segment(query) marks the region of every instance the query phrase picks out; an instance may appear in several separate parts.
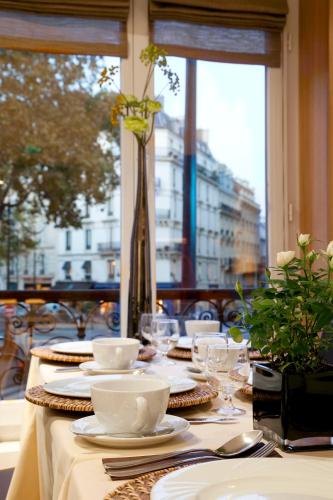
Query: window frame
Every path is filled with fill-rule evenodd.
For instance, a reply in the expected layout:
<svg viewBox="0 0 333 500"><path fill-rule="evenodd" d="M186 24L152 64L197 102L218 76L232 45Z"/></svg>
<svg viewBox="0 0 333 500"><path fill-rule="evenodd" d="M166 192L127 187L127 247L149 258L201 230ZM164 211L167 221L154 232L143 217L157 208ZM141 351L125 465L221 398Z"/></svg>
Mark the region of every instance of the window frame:
<svg viewBox="0 0 333 500"><path fill-rule="evenodd" d="M276 252L287 247L294 240L299 224L299 190L298 85L298 10L299 0L289 0L289 14L283 35L282 68L267 69L266 88L267 119L266 123L267 167L267 193L268 249L269 263L273 265ZM121 214L120 218L121 232L121 282L120 287L122 335L126 336L127 310L127 300L129 276L130 242L136 191L136 171L133 167L136 163L136 145L134 136L121 128L121 169L120 194ZM148 0L132 0L127 24L128 42L128 59L120 59L120 70L122 92L136 95L142 91L144 77L139 59L140 51L149 44ZM154 160L154 137L148 145L148 194L150 210L154 213L155 199ZM155 291L156 277L155 265L156 257L155 218L150 216L151 252L152 263L153 305L156 301ZM69 246L65 251L71 251L71 240ZM153 80L149 89L153 92Z"/></svg>
<svg viewBox="0 0 333 500"><path fill-rule="evenodd" d="M287 24L282 37L282 49L281 68L266 68L266 168L267 204L266 211L268 246L268 265L274 265L276 253L285 248L293 241L299 225L299 204L298 181L299 171L298 148L299 143L298 136L298 12L299 0L289 0L289 12ZM129 273L129 247L135 199L136 172L131 166L135 164L135 149L134 138L121 129L121 277L121 313L122 335L126 336L127 314L127 300ZM129 48L129 58L121 61L121 84L123 92L136 94L142 87L142 69L138 57L140 50L149 43L148 19L143 15L147 11L147 0L136 0L131 6L128 24ZM154 156L154 142L152 139L148 149L148 176L149 182L148 191L149 205L152 209L155 203L154 176L154 166L151 160ZM156 284L156 253L155 220L150 216L150 224L153 284ZM292 173L287 165L293 165Z"/></svg>

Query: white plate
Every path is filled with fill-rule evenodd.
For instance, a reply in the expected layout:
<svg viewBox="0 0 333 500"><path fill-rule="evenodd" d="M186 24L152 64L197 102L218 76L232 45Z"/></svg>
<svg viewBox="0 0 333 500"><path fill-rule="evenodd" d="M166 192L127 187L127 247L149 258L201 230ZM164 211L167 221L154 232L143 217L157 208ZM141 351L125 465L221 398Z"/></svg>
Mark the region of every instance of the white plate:
<svg viewBox="0 0 333 500"><path fill-rule="evenodd" d="M118 375L111 374L109 375L95 375L75 377L67 379L55 380L49 383L44 384L44 390L51 394L68 397L89 398L91 397L91 385L94 383L105 380L112 380L122 375ZM165 380L170 383L170 394L174 394L184 392L192 389L197 385L195 381L186 378L168 377L164 377Z"/></svg>
<svg viewBox="0 0 333 500"><path fill-rule="evenodd" d="M204 373L205 372L196 372L191 370L191 368L193 367L190 366L186 367L186 371L187 370L189 375L192 379L205 382L206 380L207 382L207 378Z"/></svg>
<svg viewBox="0 0 333 500"><path fill-rule="evenodd" d="M193 389L198 385L195 381L188 378L180 378L176 376L169 376L167 377L163 377L169 384L170 382L170 394L173 394L185 392Z"/></svg>
<svg viewBox="0 0 333 500"><path fill-rule="evenodd" d="M192 346L192 338L187 336L183 336L179 338L176 348L191 350Z"/></svg>
<svg viewBox="0 0 333 500"><path fill-rule="evenodd" d="M50 349L55 352L67 354L87 355L91 355L93 354L91 341L76 341L72 342L64 342L50 345Z"/></svg>
<svg viewBox="0 0 333 500"><path fill-rule="evenodd" d="M311 459L305 460L288 458L283 460L268 458L260 458L258 459L237 459L206 463L192 466L170 473L157 482L151 491L151 500L177 500L181 499L192 500L315 500L332 499L333 483L333 465L330 460Z"/></svg>
<svg viewBox="0 0 333 500"><path fill-rule="evenodd" d="M172 415L165 415L161 423L157 428L157 432L170 429L169 433L154 436L144 437L132 437L126 436L122 437L114 435L93 436L92 434L103 433L103 429L98 422L94 415L75 420L71 425L70 429L74 434L78 434L85 439L95 444L103 446L127 448L146 447L167 441L173 438L183 432L188 430L190 425L187 421L180 417Z"/></svg>
<svg viewBox="0 0 333 500"><path fill-rule="evenodd" d="M47 392L51 394L62 396L84 398L90 399L91 395L91 385L97 382L117 378L117 375L93 375L91 376L82 376L65 379L55 380L51 382L44 384L43 388Z"/></svg>
<svg viewBox="0 0 333 500"><path fill-rule="evenodd" d="M135 372L137 370L143 371L149 366L148 363L141 361L137 361L133 364L132 368L119 370L115 369L101 368L99 364L95 361L88 361L80 364L79 367L81 370L89 372L91 374L95 373L98 374L127 374Z"/></svg>
<svg viewBox="0 0 333 500"><path fill-rule="evenodd" d="M76 355L74 354L81 355L88 355L92 356L93 354L92 345L92 341L85 340L87 341L81 341L65 342L54 344L49 346L52 351L59 353L69 354ZM140 345L140 350L144 347L141 343Z"/></svg>

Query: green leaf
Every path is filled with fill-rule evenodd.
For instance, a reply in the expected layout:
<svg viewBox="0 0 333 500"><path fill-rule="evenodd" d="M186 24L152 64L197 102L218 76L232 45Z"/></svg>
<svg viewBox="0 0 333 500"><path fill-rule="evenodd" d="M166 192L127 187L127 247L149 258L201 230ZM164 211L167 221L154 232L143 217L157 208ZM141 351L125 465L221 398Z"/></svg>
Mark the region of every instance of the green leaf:
<svg viewBox="0 0 333 500"><path fill-rule="evenodd" d="M229 329L229 333L233 340L234 341L238 343L242 342L244 337L243 338L243 334L239 328L235 326L234 326Z"/></svg>

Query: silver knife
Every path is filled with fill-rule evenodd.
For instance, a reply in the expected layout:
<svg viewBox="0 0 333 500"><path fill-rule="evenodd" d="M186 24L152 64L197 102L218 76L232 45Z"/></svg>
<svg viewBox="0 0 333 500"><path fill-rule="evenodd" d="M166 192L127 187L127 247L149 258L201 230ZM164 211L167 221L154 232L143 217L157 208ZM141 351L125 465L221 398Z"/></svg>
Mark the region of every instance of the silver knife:
<svg viewBox="0 0 333 500"><path fill-rule="evenodd" d="M238 419L234 417L194 417L188 418L184 417L189 423L194 424L216 423L231 423L238 422Z"/></svg>

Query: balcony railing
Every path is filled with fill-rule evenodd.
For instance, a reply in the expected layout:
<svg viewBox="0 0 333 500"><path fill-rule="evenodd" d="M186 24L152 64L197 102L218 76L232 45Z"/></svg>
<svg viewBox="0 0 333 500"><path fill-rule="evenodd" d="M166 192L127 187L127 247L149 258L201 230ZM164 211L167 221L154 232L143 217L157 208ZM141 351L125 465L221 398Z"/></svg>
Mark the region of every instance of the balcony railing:
<svg viewBox="0 0 333 500"><path fill-rule="evenodd" d="M104 254L115 253L119 253L120 251L120 242L114 241L116 242L99 243L97 247L99 253Z"/></svg>
<svg viewBox="0 0 333 500"><path fill-rule="evenodd" d="M30 350L33 346L46 345L64 340L90 339L100 336L120 336L120 319L119 290L34 290L32 291L0 291L0 399L16 397L23 394L30 361ZM192 318L199 319L219 319L224 330L234 324L238 317L240 304L234 290L210 289L206 290L190 289L158 289L157 294L157 305L160 310L171 316L179 318L182 331L184 331L184 320Z"/></svg>

